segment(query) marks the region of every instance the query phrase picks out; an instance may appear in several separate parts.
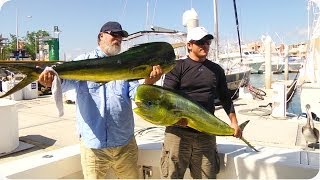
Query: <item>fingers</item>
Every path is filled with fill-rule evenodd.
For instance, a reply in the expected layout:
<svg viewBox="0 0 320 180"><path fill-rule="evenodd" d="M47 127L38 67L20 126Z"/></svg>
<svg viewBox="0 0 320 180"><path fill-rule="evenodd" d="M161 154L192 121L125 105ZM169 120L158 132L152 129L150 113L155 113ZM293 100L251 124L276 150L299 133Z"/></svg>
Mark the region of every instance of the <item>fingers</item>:
<svg viewBox="0 0 320 180"><path fill-rule="evenodd" d="M152 72L150 74L148 78L146 78L144 83L147 84L153 84L160 79L163 73L162 69L161 69L160 65L157 65L152 67Z"/></svg>
<svg viewBox="0 0 320 180"><path fill-rule="evenodd" d="M156 65L158 66L153 66L153 69L151 73L150 74L150 78L155 78L159 77L160 78L163 73L161 68L160 65Z"/></svg>
<svg viewBox="0 0 320 180"><path fill-rule="evenodd" d="M51 71L44 70L39 76L38 80L40 84L41 84L47 87L51 87L53 79L54 79L54 73L50 72Z"/></svg>
<svg viewBox="0 0 320 180"><path fill-rule="evenodd" d="M231 123L230 127L231 126L234 130L234 132L233 136L237 138L241 138L242 136L242 131L238 125L237 123Z"/></svg>
<svg viewBox="0 0 320 180"><path fill-rule="evenodd" d="M239 127L235 129L234 137L239 138L243 137L242 136L242 132L240 128Z"/></svg>

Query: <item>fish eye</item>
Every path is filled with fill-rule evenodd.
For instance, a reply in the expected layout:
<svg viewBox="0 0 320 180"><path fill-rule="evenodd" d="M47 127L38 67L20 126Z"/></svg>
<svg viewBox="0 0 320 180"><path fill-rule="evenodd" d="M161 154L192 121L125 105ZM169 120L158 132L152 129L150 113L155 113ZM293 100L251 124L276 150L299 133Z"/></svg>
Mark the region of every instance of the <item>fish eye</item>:
<svg viewBox="0 0 320 180"><path fill-rule="evenodd" d="M151 106L152 104L151 100L150 102L149 100L147 103L148 106Z"/></svg>

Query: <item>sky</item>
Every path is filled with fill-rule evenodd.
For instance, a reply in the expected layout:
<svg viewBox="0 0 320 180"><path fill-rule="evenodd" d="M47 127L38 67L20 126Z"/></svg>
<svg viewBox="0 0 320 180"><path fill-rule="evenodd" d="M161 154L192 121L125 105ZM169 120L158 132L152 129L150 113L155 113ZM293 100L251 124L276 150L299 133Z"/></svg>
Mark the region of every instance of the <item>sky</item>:
<svg viewBox="0 0 320 180"><path fill-rule="evenodd" d="M47 31L53 35L53 30L54 26L58 26L61 31L59 35L60 49L60 57L64 55L68 59L92 50L97 46L97 35L102 25L108 21L119 21L122 25L123 29L127 30L129 34L143 30L150 30L151 25L182 31L186 32L186 28L182 23L182 16L185 11L194 8L198 15L200 26L204 26L210 33L214 33L214 23L213 0L11 0L4 3L0 11L0 33L4 37L8 37L12 34L16 34L16 25L18 25L18 33L19 37L26 36L27 31L34 31L43 30ZM262 35L270 35L276 43L283 42L289 44L302 42L307 40L308 28L308 21L307 0L237 0L237 8L241 38L244 42L248 42L260 39ZM233 7L233 0L218 0L218 5L219 39L236 39L237 37L235 18ZM6 0L0 0L0 4Z"/></svg>

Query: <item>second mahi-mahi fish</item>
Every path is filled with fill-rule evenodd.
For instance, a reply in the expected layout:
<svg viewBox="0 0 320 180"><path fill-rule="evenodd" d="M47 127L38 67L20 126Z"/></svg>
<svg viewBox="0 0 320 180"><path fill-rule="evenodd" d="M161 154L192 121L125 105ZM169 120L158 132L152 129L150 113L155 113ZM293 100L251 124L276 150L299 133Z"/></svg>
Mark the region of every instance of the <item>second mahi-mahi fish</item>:
<svg viewBox="0 0 320 180"><path fill-rule="evenodd" d="M133 109L135 113L147 121L157 125L168 126L173 125L183 118L187 119L187 126L188 126L201 132L219 136L233 136L235 130L226 123L215 116L199 105L172 91L163 88L158 86L152 85L145 85L143 84L138 86L137 91L135 97L135 102L137 107ZM251 148L258 153L258 150L251 145L244 137L239 138L243 141ZM239 125L242 131L249 121L249 120Z"/></svg>

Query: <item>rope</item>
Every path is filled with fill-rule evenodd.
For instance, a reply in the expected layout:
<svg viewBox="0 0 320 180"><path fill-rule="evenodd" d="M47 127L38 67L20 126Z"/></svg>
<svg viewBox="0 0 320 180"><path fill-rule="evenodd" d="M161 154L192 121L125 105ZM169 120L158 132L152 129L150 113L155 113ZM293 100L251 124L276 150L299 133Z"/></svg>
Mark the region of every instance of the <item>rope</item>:
<svg viewBox="0 0 320 180"><path fill-rule="evenodd" d="M235 95L236 95L239 90L239 89L241 86L244 80L244 77L239 84L238 88L237 89L233 95L232 94L231 99L233 99Z"/></svg>
<svg viewBox="0 0 320 180"><path fill-rule="evenodd" d="M295 86L294 89L289 98L287 98L286 103L290 102L296 91L297 87L297 81L299 73L299 70L296 74L294 79L290 85L290 87L294 85Z"/></svg>
<svg viewBox="0 0 320 180"><path fill-rule="evenodd" d="M290 102L292 98L295 93L297 86L297 84L296 84L293 91L290 96L291 97L287 98L286 103ZM296 81L295 79L294 82ZM291 84L290 86L292 86Z"/></svg>
<svg viewBox="0 0 320 180"><path fill-rule="evenodd" d="M164 138L164 135L165 127L161 127L153 126L151 127L143 128L136 131L135 131L134 135L138 141L149 142L162 142Z"/></svg>
<svg viewBox="0 0 320 180"><path fill-rule="evenodd" d="M233 99L235 95L236 95L240 88L240 87L247 86L247 85L249 82L247 80L246 71L244 71L243 74L243 79L242 77L241 81L238 86L236 91L235 92L231 97L231 99Z"/></svg>
<svg viewBox="0 0 320 180"><path fill-rule="evenodd" d="M252 94L254 98L257 98L261 100L264 100L263 96L266 96L266 92L261 89L255 87L250 84L249 83L246 87L251 94Z"/></svg>
<svg viewBox="0 0 320 180"><path fill-rule="evenodd" d="M238 111L238 113L245 115L252 116L267 116L271 114L271 110L263 108L255 108L251 109L243 109Z"/></svg>
<svg viewBox="0 0 320 180"><path fill-rule="evenodd" d="M163 129L163 127L157 127L153 126L155 127L149 127L140 129L136 131L135 131L134 135L137 136L137 135L141 135L145 134L149 132L149 130L153 130L158 128Z"/></svg>

